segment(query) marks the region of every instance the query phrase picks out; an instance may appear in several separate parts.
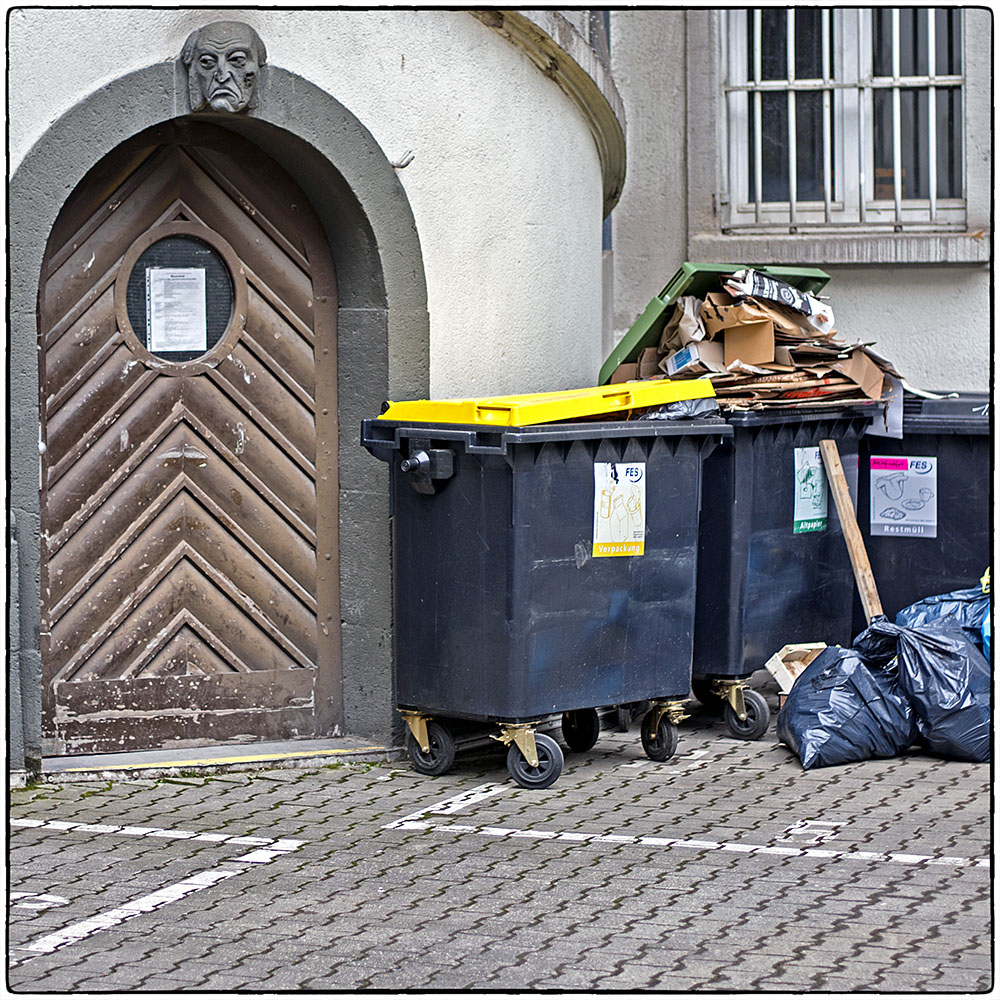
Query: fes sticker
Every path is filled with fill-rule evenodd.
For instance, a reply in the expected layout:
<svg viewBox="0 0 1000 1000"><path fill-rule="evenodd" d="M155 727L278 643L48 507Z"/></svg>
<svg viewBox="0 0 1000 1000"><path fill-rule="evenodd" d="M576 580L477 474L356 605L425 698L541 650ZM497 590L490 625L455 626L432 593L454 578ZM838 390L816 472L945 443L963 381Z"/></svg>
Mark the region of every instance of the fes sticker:
<svg viewBox="0 0 1000 1000"><path fill-rule="evenodd" d="M645 518L645 462L637 463L594 463L594 481L595 487L594 506L593 557L602 557L642 555L644 550Z"/></svg>
<svg viewBox="0 0 1000 1000"><path fill-rule="evenodd" d="M828 496L826 476L818 447L794 448L795 486L793 524L793 534L826 530L828 513L827 502Z"/></svg>
<svg viewBox="0 0 1000 1000"><path fill-rule="evenodd" d="M917 536L937 538L937 457L870 456L870 535L875 536Z"/></svg>

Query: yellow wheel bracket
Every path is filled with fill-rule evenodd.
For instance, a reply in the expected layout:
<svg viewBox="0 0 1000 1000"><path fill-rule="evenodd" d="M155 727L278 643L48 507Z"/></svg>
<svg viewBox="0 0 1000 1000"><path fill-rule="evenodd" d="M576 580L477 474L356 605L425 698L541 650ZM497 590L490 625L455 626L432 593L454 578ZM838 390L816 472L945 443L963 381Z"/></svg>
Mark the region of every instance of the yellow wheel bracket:
<svg viewBox="0 0 1000 1000"><path fill-rule="evenodd" d="M516 745L529 765L533 767L538 767L538 757L534 731L534 727L530 724L501 724L501 735L490 737L508 746L512 743Z"/></svg>
<svg viewBox="0 0 1000 1000"><path fill-rule="evenodd" d="M722 698L727 701L740 721L745 721L747 717L743 692L746 686L743 681L716 681L714 688L717 694Z"/></svg>
<svg viewBox="0 0 1000 1000"><path fill-rule="evenodd" d="M652 727L652 731L656 732L659 726L661 720L665 715L671 724L676 726L685 719L690 717L684 710L685 706L685 701L660 701L653 703L652 708L657 711L655 723Z"/></svg>
<svg viewBox="0 0 1000 1000"><path fill-rule="evenodd" d="M430 747L427 726L427 722L430 717L417 712L402 711L401 714L415 740L420 747L422 752L426 754L430 752Z"/></svg>

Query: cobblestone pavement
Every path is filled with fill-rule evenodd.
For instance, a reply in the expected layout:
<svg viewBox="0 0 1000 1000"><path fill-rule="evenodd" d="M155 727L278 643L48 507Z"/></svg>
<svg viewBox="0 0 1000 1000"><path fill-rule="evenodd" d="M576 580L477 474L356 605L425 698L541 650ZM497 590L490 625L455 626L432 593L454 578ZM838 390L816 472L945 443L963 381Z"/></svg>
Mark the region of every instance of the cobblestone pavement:
<svg viewBox="0 0 1000 1000"><path fill-rule="evenodd" d="M523 790L507 778L502 750L461 755L451 773L437 778L419 776L406 763L350 764L185 778L42 786L11 792L9 986L16 992L243 990L495 990L634 991L638 990L980 992L991 989L990 767L943 761L921 754L805 773L771 731L756 744L731 739L721 723L700 716L683 723L677 757L661 765L645 759L636 733L606 732L588 753L568 755L563 776L548 790Z"/></svg>

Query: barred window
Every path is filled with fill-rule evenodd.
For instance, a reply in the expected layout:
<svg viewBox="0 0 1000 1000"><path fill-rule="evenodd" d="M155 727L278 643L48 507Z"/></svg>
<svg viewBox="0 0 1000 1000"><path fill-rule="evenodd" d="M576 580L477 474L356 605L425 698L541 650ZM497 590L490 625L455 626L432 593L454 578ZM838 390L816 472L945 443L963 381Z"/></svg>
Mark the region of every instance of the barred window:
<svg viewBox="0 0 1000 1000"><path fill-rule="evenodd" d="M796 7L730 11L723 20L724 84L728 152L723 179L724 230L801 232L813 228L831 231L861 227L891 231L943 231L965 226L963 11L958 8L829 9Z"/></svg>

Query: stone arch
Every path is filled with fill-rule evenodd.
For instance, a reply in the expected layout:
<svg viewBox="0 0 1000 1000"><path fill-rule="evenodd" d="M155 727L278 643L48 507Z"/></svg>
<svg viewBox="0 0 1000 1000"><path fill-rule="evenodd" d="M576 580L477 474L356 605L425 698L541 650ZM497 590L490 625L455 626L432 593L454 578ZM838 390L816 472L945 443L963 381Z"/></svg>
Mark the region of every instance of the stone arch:
<svg viewBox="0 0 1000 1000"><path fill-rule="evenodd" d="M357 445L359 420L377 414L383 399L427 395L429 364L429 327L426 286L416 225L406 195L391 164L365 126L329 93L291 72L269 64L262 78L260 108L248 115L205 115L251 140L286 169L310 199L330 242L338 279L338 388L340 420L339 463L341 507L341 612L346 726L349 731L386 738L391 727L391 600L387 473ZM91 168L120 143L151 126L186 114L186 76L174 62L164 62L126 74L87 96L51 125L19 165L9 181L10 434L12 551L19 555L17 592L11 595L12 663L21 697L21 719L10 719L14 758L20 741L28 767L41 759L39 619L38 375L36 298L47 239L64 201Z"/></svg>

